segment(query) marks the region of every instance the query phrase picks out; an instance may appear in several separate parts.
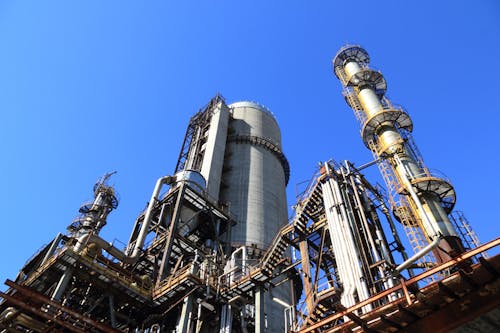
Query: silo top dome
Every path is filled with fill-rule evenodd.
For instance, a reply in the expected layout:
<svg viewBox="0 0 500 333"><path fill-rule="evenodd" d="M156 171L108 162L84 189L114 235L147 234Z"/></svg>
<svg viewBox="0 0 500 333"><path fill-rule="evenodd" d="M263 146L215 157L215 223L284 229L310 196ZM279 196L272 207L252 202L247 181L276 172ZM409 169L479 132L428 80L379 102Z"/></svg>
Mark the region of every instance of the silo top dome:
<svg viewBox="0 0 500 333"><path fill-rule="evenodd" d="M241 102L236 102L229 105L228 106L229 108L248 107L254 108L264 112L270 115L276 122L277 124L277 121L273 113L266 107L256 102L250 101L239 101Z"/></svg>

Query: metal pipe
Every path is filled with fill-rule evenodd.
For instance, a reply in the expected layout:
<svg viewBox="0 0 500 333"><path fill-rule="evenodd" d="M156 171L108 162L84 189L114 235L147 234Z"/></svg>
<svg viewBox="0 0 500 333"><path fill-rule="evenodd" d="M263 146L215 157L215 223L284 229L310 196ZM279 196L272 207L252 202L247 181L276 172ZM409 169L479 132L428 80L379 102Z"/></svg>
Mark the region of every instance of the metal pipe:
<svg viewBox="0 0 500 333"><path fill-rule="evenodd" d="M347 170L348 177L351 184L354 195L358 208L359 212L358 216L360 217L364 227L365 232L368 237L368 240L372 249L372 253L374 261L376 262L380 261L380 256L379 254L371 233L363 206L363 204L360 198L357 187L355 183L353 175L350 172L350 168L349 164L346 160L345 163Z"/></svg>
<svg viewBox="0 0 500 333"><path fill-rule="evenodd" d="M111 326L114 328L116 328L116 316L114 306L114 297L113 295L109 295L109 304L110 318Z"/></svg>
<svg viewBox="0 0 500 333"><path fill-rule="evenodd" d="M131 255L127 255L122 251L115 247L110 243L95 234L84 234L83 236L79 237L77 243L74 248L74 252L80 252L85 244L94 243L114 257L124 263L131 264L135 263L139 256L145 241L152 218L152 213L155 203L157 200L163 185L172 183L173 177L169 176L165 176L158 179L156 184L146 211L144 219L135 241L135 245Z"/></svg>
<svg viewBox="0 0 500 333"><path fill-rule="evenodd" d="M69 283L73 275L73 267L68 267L61 277L55 289L51 298L54 301L60 301L61 298L66 290Z"/></svg>
<svg viewBox="0 0 500 333"><path fill-rule="evenodd" d="M358 292L358 297L363 300L369 297L368 289L360 267L358 261L358 253L355 246L352 232L349 223L349 218L346 210L344 201L337 180L332 183L333 194L336 195L342 218L340 225L343 236L342 238L346 249L345 255L347 256L347 260L350 267L350 271L355 273L356 280L352 280L354 289Z"/></svg>
<svg viewBox="0 0 500 333"><path fill-rule="evenodd" d="M394 270L393 275L395 275L399 274L399 273L424 256L438 246L440 241L441 241L441 237L436 237L432 242L423 248L417 253L401 264Z"/></svg>
<svg viewBox="0 0 500 333"><path fill-rule="evenodd" d="M255 316L255 333L262 333L266 332L265 314L264 305L264 291L262 286L259 286L255 289L254 294Z"/></svg>
<svg viewBox="0 0 500 333"><path fill-rule="evenodd" d="M59 243L63 236L63 234L59 232L52 242L50 247L44 257L41 263L40 262L40 267L44 265L44 264L52 255L56 249Z"/></svg>
<svg viewBox="0 0 500 333"><path fill-rule="evenodd" d="M402 167L402 171L400 177L404 185L410 194L410 195L417 207L420 212L420 214L423 219L424 227L428 235L431 239L439 235L435 229L431 221L423 207L420 199L414 190L412 185L408 178L408 174L397 154L394 158L396 165Z"/></svg>
<svg viewBox="0 0 500 333"><path fill-rule="evenodd" d="M98 236L93 234L87 234L80 237L77 242L73 250L78 253L82 250L84 245L94 243L100 248L104 250L117 259L127 264L131 264L135 263L138 257L128 256L122 251L117 248L110 243Z"/></svg>
<svg viewBox="0 0 500 333"><path fill-rule="evenodd" d="M156 183L155 187L148 205L142 225L137 238L135 244L131 257L137 259L144 244L152 217L152 212L155 204L157 200L163 185L172 183L174 177L170 176L165 176L158 179Z"/></svg>

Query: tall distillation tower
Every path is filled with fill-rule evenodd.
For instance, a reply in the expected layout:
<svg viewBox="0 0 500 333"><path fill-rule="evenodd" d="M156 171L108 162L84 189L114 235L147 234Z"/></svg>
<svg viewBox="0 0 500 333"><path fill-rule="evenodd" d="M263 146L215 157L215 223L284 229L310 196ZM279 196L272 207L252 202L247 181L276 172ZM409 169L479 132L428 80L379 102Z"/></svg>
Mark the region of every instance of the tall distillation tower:
<svg viewBox="0 0 500 333"><path fill-rule="evenodd" d="M455 203L455 192L450 182L443 178L430 173L413 142L410 134L413 128L410 116L400 107L394 106L385 95L387 87L386 82L381 73L369 67L370 59L368 54L362 47L347 45L338 52L333 61L334 72L344 86L344 95L348 104L354 111L362 126L361 135L365 144L380 161L379 165L390 193L392 206L396 216L405 227L414 250L420 251L423 256L432 249L435 259L439 264L465 251L462 243L448 217ZM419 233L423 233L424 240Z"/></svg>

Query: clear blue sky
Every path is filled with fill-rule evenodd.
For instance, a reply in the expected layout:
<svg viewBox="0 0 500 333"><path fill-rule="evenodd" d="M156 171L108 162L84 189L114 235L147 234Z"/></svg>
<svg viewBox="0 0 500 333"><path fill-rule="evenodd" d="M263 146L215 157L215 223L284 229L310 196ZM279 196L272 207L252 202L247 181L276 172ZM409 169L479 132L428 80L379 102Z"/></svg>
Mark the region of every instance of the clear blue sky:
<svg viewBox="0 0 500 333"><path fill-rule="evenodd" d="M219 91L229 101L256 100L272 110L281 126L284 150L291 164L291 176L288 192L290 205L294 203L295 184L311 177L317 162L332 157L338 160L349 159L359 166L372 158L362 144L354 116L343 100L339 83L332 73L331 59L344 43L362 44L371 55L373 65L383 72L388 82L388 96L396 103L405 106L414 120L414 136L429 168L443 171L452 181L458 193L457 208L464 211L484 242L500 235L497 210L500 151L498 144L500 73L500 3L496 1L96 1L4 1L0 2L0 147L2 153L0 199L1 215L0 252L0 284L8 277L13 278L32 253L66 227L77 214L80 204L92 197L91 188L98 177L109 171L118 170L112 181L122 198L118 210L112 213L102 235L109 240L127 241L135 218L148 201L156 179L173 171L189 117Z"/></svg>

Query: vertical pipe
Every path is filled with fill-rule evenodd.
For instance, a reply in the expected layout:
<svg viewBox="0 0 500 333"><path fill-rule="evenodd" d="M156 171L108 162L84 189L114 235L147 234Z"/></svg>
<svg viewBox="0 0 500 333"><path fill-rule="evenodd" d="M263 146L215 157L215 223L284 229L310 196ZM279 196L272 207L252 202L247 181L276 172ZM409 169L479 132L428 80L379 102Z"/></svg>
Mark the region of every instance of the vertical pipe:
<svg viewBox="0 0 500 333"><path fill-rule="evenodd" d="M149 226L152 218L152 212L163 185L172 181L172 176L165 176L158 179L153 192L147 208L141 228L137 237L133 252L132 253L132 257L136 258L140 253L149 230Z"/></svg>
<svg viewBox="0 0 500 333"><path fill-rule="evenodd" d="M254 299L255 305L255 333L265 333L266 331L265 319L264 302L264 291L262 286L258 286L255 290L255 295Z"/></svg>
<svg viewBox="0 0 500 333"><path fill-rule="evenodd" d="M73 275L73 269L72 267L68 267L61 277L55 289L51 298L54 301L60 301L61 298L66 290L69 283L70 282Z"/></svg>
<svg viewBox="0 0 500 333"><path fill-rule="evenodd" d="M192 318L193 304L193 295L189 295L184 301L178 323L176 333L189 333L190 326L190 322Z"/></svg>
<svg viewBox="0 0 500 333"><path fill-rule="evenodd" d="M109 304L110 318L111 326L114 328L116 328L116 315L114 305L114 296L110 294L109 297Z"/></svg>

